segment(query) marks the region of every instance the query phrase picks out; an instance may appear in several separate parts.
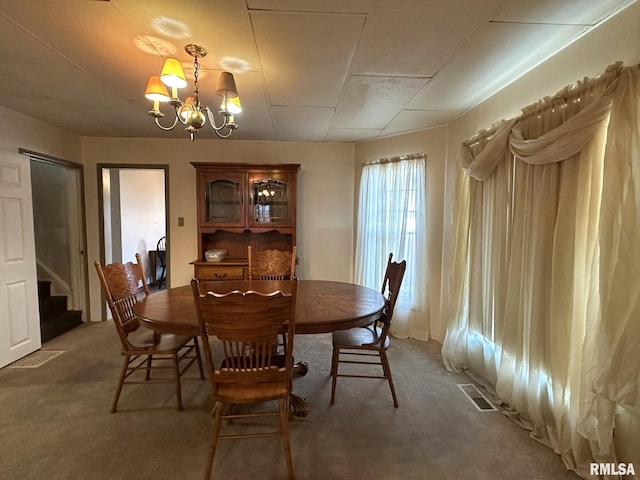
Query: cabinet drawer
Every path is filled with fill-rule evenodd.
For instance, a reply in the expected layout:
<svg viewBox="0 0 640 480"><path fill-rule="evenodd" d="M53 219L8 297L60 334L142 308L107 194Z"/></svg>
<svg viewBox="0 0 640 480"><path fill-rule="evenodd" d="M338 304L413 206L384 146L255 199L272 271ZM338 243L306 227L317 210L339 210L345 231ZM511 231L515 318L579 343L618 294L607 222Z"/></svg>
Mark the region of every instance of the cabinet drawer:
<svg viewBox="0 0 640 480"><path fill-rule="evenodd" d="M195 267L195 277L201 280L242 280L244 277L244 267L240 266L204 265L200 265Z"/></svg>

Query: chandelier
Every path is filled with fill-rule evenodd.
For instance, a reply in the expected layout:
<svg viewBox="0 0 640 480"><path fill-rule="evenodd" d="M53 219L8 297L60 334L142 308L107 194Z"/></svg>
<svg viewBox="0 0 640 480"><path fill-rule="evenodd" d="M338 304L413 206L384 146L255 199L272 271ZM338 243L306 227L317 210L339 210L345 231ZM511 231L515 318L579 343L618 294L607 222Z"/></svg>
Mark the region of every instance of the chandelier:
<svg viewBox="0 0 640 480"><path fill-rule="evenodd" d="M187 98L183 103L178 96L178 89L187 86L186 77L179 61L174 58L166 58L160 76L150 76L144 97L153 101L153 108L147 113L154 118L157 126L166 131L172 130L179 122L183 125L193 141L198 130L206 124L208 118L210 126L219 137L227 139L238 126L234 120L234 115L241 112L241 106L233 75L228 72L222 72L218 80L216 93L223 98L218 112L222 123L218 126L214 114L210 108L200 103L198 75L200 66L198 60L206 55L206 50L199 45L189 44L185 46L185 51L194 58L194 85L193 96ZM175 116L171 125L162 125L160 121L165 115L160 110L160 102L174 106ZM171 96L166 88L171 86Z"/></svg>

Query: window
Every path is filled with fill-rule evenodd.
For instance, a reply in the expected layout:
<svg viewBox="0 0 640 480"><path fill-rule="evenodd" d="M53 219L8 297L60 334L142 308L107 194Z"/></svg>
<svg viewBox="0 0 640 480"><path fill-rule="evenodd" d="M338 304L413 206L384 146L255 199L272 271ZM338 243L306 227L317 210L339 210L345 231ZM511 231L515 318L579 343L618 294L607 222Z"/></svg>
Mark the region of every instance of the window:
<svg viewBox="0 0 640 480"><path fill-rule="evenodd" d="M400 336L414 336L422 338L424 334L414 332L413 317L423 311L426 288L425 179L426 159L423 154L402 157L397 157L367 164L363 167L359 197L359 210L355 269L357 282L371 288L380 289L389 253L393 253L393 257L395 261L407 260L407 267L394 317L393 334Z"/></svg>

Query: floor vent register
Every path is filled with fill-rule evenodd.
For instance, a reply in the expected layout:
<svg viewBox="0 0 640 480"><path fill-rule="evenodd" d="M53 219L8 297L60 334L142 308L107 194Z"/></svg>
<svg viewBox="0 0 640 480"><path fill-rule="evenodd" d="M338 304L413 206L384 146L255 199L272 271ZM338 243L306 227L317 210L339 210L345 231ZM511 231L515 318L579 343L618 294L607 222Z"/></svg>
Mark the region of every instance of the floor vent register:
<svg viewBox="0 0 640 480"><path fill-rule="evenodd" d="M64 352L65 351L42 350L38 350L12 363L7 365L7 368L36 368L41 366Z"/></svg>
<svg viewBox="0 0 640 480"><path fill-rule="evenodd" d="M483 412L490 411L499 411L478 389L474 384L458 384L459 388L478 410Z"/></svg>

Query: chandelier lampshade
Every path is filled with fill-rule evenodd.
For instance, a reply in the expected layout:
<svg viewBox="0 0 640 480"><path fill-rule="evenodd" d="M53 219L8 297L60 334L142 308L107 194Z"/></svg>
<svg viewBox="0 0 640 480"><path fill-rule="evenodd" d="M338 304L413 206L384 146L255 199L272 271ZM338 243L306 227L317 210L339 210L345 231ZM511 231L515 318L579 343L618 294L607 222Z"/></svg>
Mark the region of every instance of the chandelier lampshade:
<svg viewBox="0 0 640 480"><path fill-rule="evenodd" d="M187 83L185 75L180 62L174 58L167 58L164 63L161 73L160 78L164 84L171 87L180 88L186 87Z"/></svg>
<svg viewBox="0 0 640 480"><path fill-rule="evenodd" d="M224 97L225 95L229 98L234 98L238 96L237 88L236 87L234 78L232 74L228 72L222 72L219 77L216 90L216 93L220 96Z"/></svg>
<svg viewBox="0 0 640 480"><path fill-rule="evenodd" d="M195 101L194 97L188 97L184 102L184 104L179 108L178 113L180 116L182 123L185 123L190 111L194 110L195 108Z"/></svg>
<svg viewBox="0 0 640 480"><path fill-rule="evenodd" d="M161 80L159 76L151 76L149 79L146 90L145 95L146 98L153 101L164 102L169 101L169 95L167 89L165 85Z"/></svg>

